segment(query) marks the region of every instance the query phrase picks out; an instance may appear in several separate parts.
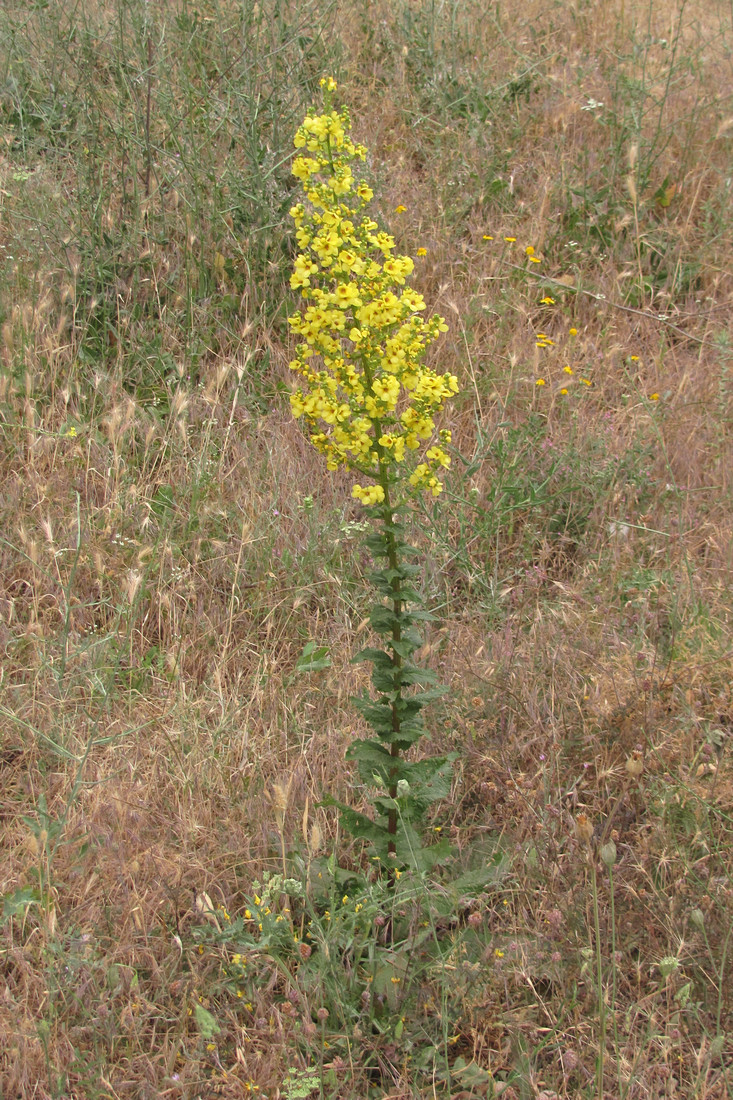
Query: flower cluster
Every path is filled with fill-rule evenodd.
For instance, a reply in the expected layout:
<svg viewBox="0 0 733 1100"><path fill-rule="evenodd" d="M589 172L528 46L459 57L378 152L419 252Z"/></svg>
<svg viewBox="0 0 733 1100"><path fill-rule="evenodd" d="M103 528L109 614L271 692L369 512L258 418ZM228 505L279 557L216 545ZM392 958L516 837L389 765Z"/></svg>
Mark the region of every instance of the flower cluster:
<svg viewBox="0 0 733 1100"><path fill-rule="evenodd" d="M348 111L329 109L334 80L323 80L326 102L323 115L310 111L297 131L294 144L299 151L292 172L302 184L305 200L292 207L298 249L290 285L301 292L303 308L288 319L291 329L300 339L291 367L304 380L290 398L293 414L306 422L313 445L326 457L329 470L344 466L374 480L375 484L354 487L353 495L366 504L381 504L390 484L400 482L438 495L443 487L436 473L451 463L445 447L451 440L448 430L436 434L435 419L446 399L459 391L454 374L438 374L423 363L426 347L448 328L442 317L423 318L425 303L421 295L406 285L414 267L412 258L395 253L395 239L365 212L373 194L368 184L355 180L354 163L366 158L366 148L351 141ZM409 457L418 451L422 461L412 464Z"/></svg>

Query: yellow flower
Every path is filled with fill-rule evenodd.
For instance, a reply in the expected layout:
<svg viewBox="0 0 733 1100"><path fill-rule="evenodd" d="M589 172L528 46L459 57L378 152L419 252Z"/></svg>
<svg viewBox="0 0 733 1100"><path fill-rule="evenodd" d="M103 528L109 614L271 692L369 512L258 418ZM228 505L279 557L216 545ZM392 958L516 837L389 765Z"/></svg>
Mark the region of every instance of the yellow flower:
<svg viewBox="0 0 733 1100"><path fill-rule="evenodd" d="M533 247L533 246L530 245L525 248L525 254L531 257L534 253L535 251Z"/></svg>
<svg viewBox="0 0 733 1100"><path fill-rule="evenodd" d="M563 367L563 372L569 375L573 375L574 372L573 372L572 368L568 365L567 365Z"/></svg>
<svg viewBox="0 0 733 1100"><path fill-rule="evenodd" d="M508 243L515 243L516 241L516 237L508 236L504 236L504 241Z"/></svg>
<svg viewBox="0 0 733 1100"><path fill-rule="evenodd" d="M427 249L424 247L419 247L417 250L417 256L419 257L423 257L427 255Z"/></svg>
<svg viewBox="0 0 733 1100"><path fill-rule="evenodd" d="M546 385L546 381L544 378L540 378L536 380L535 385L539 387L545 386Z"/></svg>
<svg viewBox="0 0 733 1100"><path fill-rule="evenodd" d="M555 305L555 299L548 295L541 299L541 304L551 305Z"/></svg>
<svg viewBox="0 0 733 1100"><path fill-rule="evenodd" d="M384 502L384 488L380 485L374 485L367 487L363 487L357 484L352 488L352 496L366 505L378 504Z"/></svg>
<svg viewBox="0 0 733 1100"><path fill-rule="evenodd" d="M571 327L569 330L569 335L573 336L577 335L578 331L576 327Z"/></svg>
<svg viewBox="0 0 733 1100"><path fill-rule="evenodd" d="M487 241L493 241L494 237L490 235L484 234L483 239Z"/></svg>
<svg viewBox="0 0 733 1100"><path fill-rule="evenodd" d="M559 392L560 392L561 395L567 395L568 393L568 389L566 388L561 388Z"/></svg>
<svg viewBox="0 0 733 1100"><path fill-rule="evenodd" d="M529 257L530 261L530 262L535 263L537 264L542 262L540 257L538 257L533 255Z"/></svg>
<svg viewBox="0 0 733 1100"><path fill-rule="evenodd" d="M400 204L395 208L395 212L399 214L403 213L406 211L406 207L404 205Z"/></svg>
<svg viewBox="0 0 733 1100"><path fill-rule="evenodd" d="M654 401L658 401L660 398L660 394L655 392L650 395L650 400Z"/></svg>

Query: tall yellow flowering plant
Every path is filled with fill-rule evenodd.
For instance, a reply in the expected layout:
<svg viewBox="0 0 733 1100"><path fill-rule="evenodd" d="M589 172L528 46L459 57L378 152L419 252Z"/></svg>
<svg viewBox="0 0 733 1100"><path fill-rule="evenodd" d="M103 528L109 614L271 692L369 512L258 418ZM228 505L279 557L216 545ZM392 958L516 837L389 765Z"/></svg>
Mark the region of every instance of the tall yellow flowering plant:
<svg viewBox="0 0 733 1100"><path fill-rule="evenodd" d="M381 790L373 797L377 821L342 806L342 815L351 832L368 840L391 868L401 863L425 868L441 854L441 846L423 849L417 825L429 804L449 793L450 762L447 756L409 763L402 754L425 732L419 711L441 691L413 689L432 682L433 674L414 665L410 658L422 642L414 623L429 618L411 581L420 570L405 561L414 551L406 544L399 516L418 492L441 493L440 471L450 465L450 431L436 429L435 417L458 388L457 377L425 366L426 348L448 327L441 316L424 317L425 301L407 282L414 269L412 258L395 253L395 240L366 212L373 195L370 186L354 177L354 166L366 158L366 148L351 141L348 110L331 106L336 83L330 78L323 80L324 112L310 111L296 133L293 173L302 185L304 199L291 209L299 249L291 278L292 289L301 291L302 309L289 318L290 328L300 339L291 365L302 381L290 398L293 414L305 422L311 441L333 471L342 466L361 476L352 493L367 509L377 528L366 542L373 556L385 565L370 575L381 597L370 613L373 629L386 638L385 649L367 648L358 657L373 663L372 681L379 697L355 700L377 737L353 743L348 754L357 760L364 783Z"/></svg>

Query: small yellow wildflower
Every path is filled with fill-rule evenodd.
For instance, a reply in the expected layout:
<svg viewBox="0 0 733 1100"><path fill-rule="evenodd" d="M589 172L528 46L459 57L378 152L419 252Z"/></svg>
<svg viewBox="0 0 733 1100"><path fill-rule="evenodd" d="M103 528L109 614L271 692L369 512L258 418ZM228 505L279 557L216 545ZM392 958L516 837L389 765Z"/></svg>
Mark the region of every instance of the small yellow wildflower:
<svg viewBox="0 0 733 1100"><path fill-rule="evenodd" d="M578 331L576 327L571 327L569 330L569 335L573 336L577 335Z"/></svg>
<svg viewBox="0 0 733 1100"><path fill-rule="evenodd" d="M540 257L539 257L532 255L529 258L532 263L538 264L542 262Z"/></svg>
<svg viewBox="0 0 733 1100"><path fill-rule="evenodd" d="M536 380L535 385L539 387L545 386L546 385L546 381L544 378L540 378Z"/></svg>
<svg viewBox="0 0 733 1100"><path fill-rule="evenodd" d="M77 429L72 426L67 430L66 435L69 438L75 438L77 435Z"/></svg>
<svg viewBox="0 0 733 1100"><path fill-rule="evenodd" d="M394 875L396 879L398 879L402 877L403 872L399 869L395 869L394 871Z"/></svg>
<svg viewBox="0 0 733 1100"><path fill-rule="evenodd" d="M541 299L541 303L547 305L555 305L555 299L548 295L547 295Z"/></svg>
<svg viewBox="0 0 733 1100"><path fill-rule="evenodd" d="M400 214L406 212L406 208L404 205L400 204L395 209L395 213Z"/></svg>
<svg viewBox="0 0 733 1100"><path fill-rule="evenodd" d="M424 247L419 247L417 250L417 256L419 257L423 257L427 255L427 249Z"/></svg>
<svg viewBox="0 0 733 1100"><path fill-rule="evenodd" d="M580 382L587 386L591 386L592 385L591 381L585 378L580 378Z"/></svg>
<svg viewBox="0 0 733 1100"><path fill-rule="evenodd" d="M535 251L533 247L533 246L530 245L525 248L525 254L531 257L534 253Z"/></svg>
<svg viewBox="0 0 733 1100"><path fill-rule="evenodd" d="M483 236L483 240L489 241L493 241L494 237L490 235L484 234Z"/></svg>
<svg viewBox="0 0 733 1100"><path fill-rule="evenodd" d="M659 393L654 393L650 395L650 400L655 401L659 401L660 397Z"/></svg>
<svg viewBox="0 0 733 1100"><path fill-rule="evenodd" d="M352 488L352 496L356 499L360 500L363 504L368 505L378 504L384 502L384 490L381 485L376 485L364 487L358 484Z"/></svg>
<svg viewBox="0 0 733 1100"><path fill-rule="evenodd" d="M564 373L571 375L574 373L572 369L569 365L565 365L563 368Z"/></svg>
<svg viewBox="0 0 733 1100"><path fill-rule="evenodd" d="M568 390L567 388L561 388L559 392L560 392L561 395L567 395L569 391Z"/></svg>
<svg viewBox="0 0 733 1100"><path fill-rule="evenodd" d="M495 958L499 959L503 958L505 953L501 950L497 948L496 948L494 952Z"/></svg>
<svg viewBox="0 0 733 1100"><path fill-rule="evenodd" d="M632 362L638 362L639 360L639 356L635 355L633 355L629 357Z"/></svg>
<svg viewBox="0 0 733 1100"><path fill-rule="evenodd" d="M504 236L504 241L508 243L515 243L516 241L516 237L508 236Z"/></svg>

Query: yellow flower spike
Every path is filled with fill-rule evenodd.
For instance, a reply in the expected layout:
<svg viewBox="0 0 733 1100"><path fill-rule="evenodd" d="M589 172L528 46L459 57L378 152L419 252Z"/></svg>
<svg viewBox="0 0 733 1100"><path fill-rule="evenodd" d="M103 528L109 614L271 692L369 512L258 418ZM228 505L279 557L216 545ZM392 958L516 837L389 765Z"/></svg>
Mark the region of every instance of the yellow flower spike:
<svg viewBox="0 0 733 1100"><path fill-rule="evenodd" d="M366 156L366 149L351 142L347 112L310 110L298 128L294 144L301 152L292 165L294 174L303 184L304 200L290 207L300 251L294 263L290 286L301 293L303 308L289 318L289 325L300 339L291 368L301 376L301 386L290 397L292 415L303 420L311 441L332 471L344 467L371 473L381 486L355 485L353 497L369 505L383 502L385 477L406 489L408 485L436 495L442 488L434 471L449 464L447 454L432 454L423 473L410 482L410 470L399 471L401 463L433 438L436 417L446 400L458 392L458 381L450 374L441 375L423 365L425 350L448 327L442 317L424 318L425 302L421 294L405 285L415 268L412 258L397 254L395 239L365 213L373 189L354 178L353 163ZM417 256L427 255L427 248L418 248Z"/></svg>

